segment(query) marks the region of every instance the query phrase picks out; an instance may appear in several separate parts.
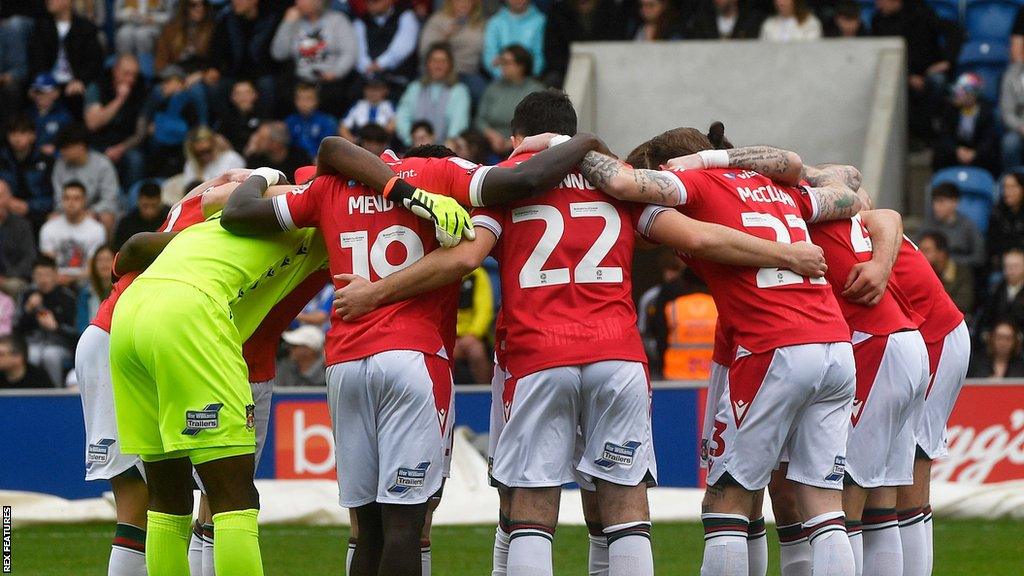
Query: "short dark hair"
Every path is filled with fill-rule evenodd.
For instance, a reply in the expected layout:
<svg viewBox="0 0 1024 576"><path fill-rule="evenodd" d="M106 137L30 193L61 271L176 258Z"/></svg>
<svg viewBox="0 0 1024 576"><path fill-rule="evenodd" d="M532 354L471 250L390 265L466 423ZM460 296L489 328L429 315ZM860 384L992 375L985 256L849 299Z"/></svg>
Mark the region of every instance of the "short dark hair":
<svg viewBox="0 0 1024 576"><path fill-rule="evenodd" d="M420 129L425 129L431 136L435 135L435 131L432 123L426 120L416 120L411 126L410 131L410 135Z"/></svg>
<svg viewBox="0 0 1024 576"><path fill-rule="evenodd" d="M139 188L138 193L138 197L155 198L160 198L162 193L160 185L152 181L148 181L143 183ZM192 188L187 189L191 190Z"/></svg>
<svg viewBox="0 0 1024 576"><path fill-rule="evenodd" d="M87 189L84 183L78 180L69 180L62 185L62 190L65 194L69 189L77 189L81 190L83 197L87 197Z"/></svg>
<svg viewBox="0 0 1024 576"><path fill-rule="evenodd" d="M41 254L36 257L33 267L41 267L50 268L56 271L58 267L54 258L45 254Z"/></svg>
<svg viewBox="0 0 1024 576"><path fill-rule="evenodd" d="M955 184L951 182L942 182L933 187L931 194L933 199L938 198L946 198L959 199L961 195L959 187Z"/></svg>
<svg viewBox="0 0 1024 576"><path fill-rule="evenodd" d="M56 147L60 149L68 146L80 144L86 146L88 145L89 133L86 127L79 123L72 123L61 129L57 134L55 140Z"/></svg>
<svg viewBox="0 0 1024 576"><path fill-rule="evenodd" d="M9 346L14 354L19 356L26 357L27 353L27 347L23 338L12 334L0 337L0 346L5 345Z"/></svg>
<svg viewBox="0 0 1024 576"><path fill-rule="evenodd" d="M6 127L6 133L35 132L35 124L31 118L27 113L19 113L11 117L8 121Z"/></svg>
<svg viewBox="0 0 1024 576"><path fill-rule="evenodd" d="M841 0L836 4L835 13L836 17L861 20L861 9L855 0Z"/></svg>
<svg viewBox="0 0 1024 576"><path fill-rule="evenodd" d="M949 246L949 242L947 237L944 233L936 231L931 231L929 232L925 232L921 234L918 240L919 243L923 243L924 241L929 240L934 244L937 250L948 254L950 249Z"/></svg>
<svg viewBox="0 0 1024 576"><path fill-rule="evenodd" d="M508 52L512 57L516 64L522 67L526 76L531 76L533 72L533 55L525 48L519 44L512 44L503 48L502 52Z"/></svg>
<svg viewBox="0 0 1024 576"><path fill-rule="evenodd" d="M319 88L315 84L304 82L298 82L294 89L294 94L298 94L300 92L311 91L319 95Z"/></svg>
<svg viewBox="0 0 1024 576"><path fill-rule="evenodd" d="M566 93L560 90L550 88L545 90L531 93L524 97L516 107L511 124L512 135L526 137L549 132L573 136L577 133L577 115L571 101Z"/></svg>
<svg viewBox="0 0 1024 576"><path fill-rule="evenodd" d="M378 124L374 123L370 123L362 127L359 131L359 137L361 141L384 142L390 142L391 136L387 130Z"/></svg>
<svg viewBox="0 0 1024 576"><path fill-rule="evenodd" d="M456 156L456 153L449 148L445 146L437 144L429 144L410 148L405 155L406 158L446 158Z"/></svg>

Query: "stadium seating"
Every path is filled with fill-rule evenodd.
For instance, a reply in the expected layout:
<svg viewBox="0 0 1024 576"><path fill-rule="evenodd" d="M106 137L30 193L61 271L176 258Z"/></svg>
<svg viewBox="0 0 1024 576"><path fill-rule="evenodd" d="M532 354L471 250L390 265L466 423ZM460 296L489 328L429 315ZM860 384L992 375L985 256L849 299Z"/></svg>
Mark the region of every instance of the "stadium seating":
<svg viewBox="0 0 1024 576"><path fill-rule="evenodd" d="M984 81L983 94L993 104L998 102L1001 78L1008 64L1009 47L1006 42L970 40L962 48L959 60L959 67L961 72L973 72L979 75Z"/></svg>
<svg viewBox="0 0 1024 576"><path fill-rule="evenodd" d="M993 40L1005 42L1009 39L1010 34L1015 17L1021 5L1011 0L968 0L964 16L965 29L970 40Z"/></svg>
<svg viewBox="0 0 1024 576"><path fill-rule="evenodd" d="M961 18L961 8L959 0L928 0L928 4L935 12L940 19L959 22Z"/></svg>
<svg viewBox="0 0 1024 576"><path fill-rule="evenodd" d="M959 212L973 221L983 235L987 230L988 222L996 191L996 183L992 176L985 169L970 167L952 167L940 170L933 175L930 185L930 189L940 183L950 182L956 185L961 193L959 205Z"/></svg>

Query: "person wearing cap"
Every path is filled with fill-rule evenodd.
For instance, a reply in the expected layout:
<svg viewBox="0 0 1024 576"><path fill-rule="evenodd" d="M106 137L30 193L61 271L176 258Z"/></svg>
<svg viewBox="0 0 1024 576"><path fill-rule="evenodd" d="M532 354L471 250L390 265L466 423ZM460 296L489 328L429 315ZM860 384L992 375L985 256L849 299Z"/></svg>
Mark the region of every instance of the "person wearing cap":
<svg viewBox="0 0 1024 576"><path fill-rule="evenodd" d="M279 362L275 386L326 386L326 378L323 351L325 337L321 328L310 325L304 325L294 330L283 333L282 337L285 343L289 345L288 357Z"/></svg>
<svg viewBox="0 0 1024 576"><path fill-rule="evenodd" d="M998 176L1000 169L999 136L993 108L982 96L983 80L975 73L964 73L959 76L952 88L949 103L942 117L938 138L936 142L932 168L936 170L951 166L972 166L986 169L994 176Z"/></svg>
<svg viewBox="0 0 1024 576"><path fill-rule="evenodd" d="M983 238L972 221L958 212L959 199L961 192L953 182L945 182L937 185L931 191L931 209L921 230L921 235L928 233L940 233L947 238L950 256L959 265L973 268L983 265L986 259L986 255Z"/></svg>
<svg viewBox="0 0 1024 576"><path fill-rule="evenodd" d="M58 84L51 74L39 74L34 80L28 93L34 105L30 112L36 127L38 138L37 142L43 152L52 155L57 134L64 127L73 122L73 118L67 108L60 100L60 92Z"/></svg>

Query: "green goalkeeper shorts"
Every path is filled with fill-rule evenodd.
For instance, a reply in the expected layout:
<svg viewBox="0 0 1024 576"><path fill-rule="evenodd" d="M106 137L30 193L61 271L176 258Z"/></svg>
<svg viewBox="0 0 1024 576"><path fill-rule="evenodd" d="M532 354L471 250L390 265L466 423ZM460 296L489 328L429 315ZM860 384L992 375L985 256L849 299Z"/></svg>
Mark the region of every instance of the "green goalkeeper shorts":
<svg viewBox="0 0 1024 576"><path fill-rule="evenodd" d="M255 452L255 411L239 336L227 307L191 285L173 280L138 279L121 295L113 315L110 345L111 368L118 429L123 453L141 455L145 461L188 456L197 464L220 458Z"/></svg>

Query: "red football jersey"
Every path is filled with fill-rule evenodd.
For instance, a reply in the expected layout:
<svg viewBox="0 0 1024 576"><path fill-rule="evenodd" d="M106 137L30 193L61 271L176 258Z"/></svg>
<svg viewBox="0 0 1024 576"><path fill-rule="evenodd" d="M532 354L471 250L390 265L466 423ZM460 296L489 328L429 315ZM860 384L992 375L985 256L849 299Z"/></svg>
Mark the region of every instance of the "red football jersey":
<svg viewBox="0 0 1024 576"><path fill-rule="evenodd" d="M810 229L814 242L823 249L828 268L825 276L832 288L850 330L878 336L888 335L899 331L917 329L920 318L911 318L909 312L902 307L898 298L894 296L895 286L889 286L876 306L866 306L854 303L842 297L844 287L851 270L856 264L872 260L872 244L869 234L859 215L850 219L829 221L813 224Z"/></svg>
<svg viewBox="0 0 1024 576"><path fill-rule="evenodd" d="M508 372L519 377L550 367L587 364L604 360L647 361L636 323L636 314L631 293L631 272L635 230L645 235L661 207L619 202L596 190L579 172L572 172L558 186L545 194L499 207L474 210L474 224L488 229L499 238L492 255L500 262L502 303L497 332L504 335L496 344ZM501 164L514 165L530 157L522 154Z"/></svg>
<svg viewBox="0 0 1024 576"><path fill-rule="evenodd" d="M282 225L288 228L317 227L321 229L327 245L332 275L353 273L374 281L408 267L438 246L433 224L394 204L363 185L337 176L321 176L287 194L275 197L275 208ZM354 322L345 322L333 315L327 338L326 361L328 365L362 358L388 350L412 350L430 354L446 353L450 359L455 337L455 323L459 282L449 286L380 308ZM381 157L398 174L412 185L437 193L470 198L484 168L458 158L408 158L401 161L388 150Z"/></svg>
<svg viewBox="0 0 1024 576"><path fill-rule="evenodd" d="M318 294L331 279L327 270L321 270L310 275L298 286L275 306L262 321L256 330L243 345L242 353L248 368L249 382L267 382L276 376L276 355L281 335L312 298Z"/></svg>
<svg viewBox="0 0 1024 576"><path fill-rule="evenodd" d="M202 195L200 194L178 203L172 208L167 217L158 229L159 232L178 232L192 225L206 220L202 208ZM96 326L109 333L115 305L121 294L142 272L132 272L121 277L114 283L110 294L101 303L91 324Z"/></svg>
<svg viewBox="0 0 1024 576"><path fill-rule="evenodd" d="M731 339L725 329L723 323L719 317L716 323L712 361L722 366L730 367L735 357L736 351Z"/></svg>
<svg viewBox="0 0 1024 576"><path fill-rule="evenodd" d="M732 336L733 344L755 353L793 345L850 341L849 331L828 282L823 279L809 279L786 269L738 267L690 258L695 270L709 286L725 328ZM810 241L805 220L813 220L817 211L813 197L803 189L778 185L756 172L722 169L691 171L666 171L679 181L682 213L700 220L719 224L770 240L779 242Z"/></svg>
<svg viewBox="0 0 1024 576"><path fill-rule="evenodd" d="M964 317L946 292L941 281L927 260L919 251L914 243L904 236L890 279L890 284L894 284L904 296L913 310L923 318L919 328L926 343L934 343L940 341L963 321Z"/></svg>

